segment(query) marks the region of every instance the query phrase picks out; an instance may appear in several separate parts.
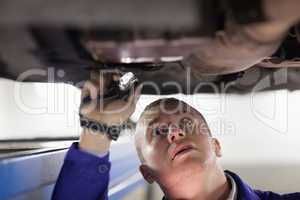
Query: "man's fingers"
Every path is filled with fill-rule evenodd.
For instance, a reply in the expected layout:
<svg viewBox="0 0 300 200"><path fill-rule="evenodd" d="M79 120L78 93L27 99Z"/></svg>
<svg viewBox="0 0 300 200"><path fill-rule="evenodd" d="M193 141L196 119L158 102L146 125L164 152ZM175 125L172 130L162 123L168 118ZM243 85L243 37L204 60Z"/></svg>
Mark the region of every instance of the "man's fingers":
<svg viewBox="0 0 300 200"><path fill-rule="evenodd" d="M91 80L97 87L99 91L98 90L98 94L102 96L107 93L107 91L112 83L112 81L115 81L119 79L119 75L116 73L109 71L111 72L101 71L92 71L91 74Z"/></svg>
<svg viewBox="0 0 300 200"><path fill-rule="evenodd" d="M130 93L131 93L127 100L116 99L110 102L107 102L104 106L104 110L102 111L112 114L113 111L115 115L117 113L118 113L125 116L131 115L134 110L136 106L136 104L140 96L142 88L142 85L137 86L139 87L133 88L132 88Z"/></svg>
<svg viewBox="0 0 300 200"><path fill-rule="evenodd" d="M98 95L102 96L98 87L107 84L107 83L104 77L101 78L101 76L97 83L93 80L87 81L82 89L82 95L81 93L82 102L80 108L80 112L81 114L91 118L110 123L110 122L114 122L118 123L119 121L123 121L127 118L134 112L136 105L141 93L142 85L136 87L131 89L130 94L127 100L121 99L98 99ZM119 77L116 75L110 74L110 81L116 81Z"/></svg>
<svg viewBox="0 0 300 200"><path fill-rule="evenodd" d="M90 81L86 81L81 91L81 99L83 99L89 96L92 100L97 99L98 93L98 89L96 85Z"/></svg>
<svg viewBox="0 0 300 200"><path fill-rule="evenodd" d="M86 115L94 111L97 107L98 87L97 89L97 86L95 84L90 81L86 81L81 91L81 100L80 113L84 115ZM89 100L88 102L84 102L84 100L87 98Z"/></svg>
<svg viewBox="0 0 300 200"><path fill-rule="evenodd" d="M118 81L120 80L121 76L122 75L115 73L117 74L113 74L112 76L112 80L117 82Z"/></svg>
<svg viewBox="0 0 300 200"><path fill-rule="evenodd" d="M97 108L98 103L97 100L93 100L88 103L86 104L81 104L80 113L83 115L88 115L95 111Z"/></svg>

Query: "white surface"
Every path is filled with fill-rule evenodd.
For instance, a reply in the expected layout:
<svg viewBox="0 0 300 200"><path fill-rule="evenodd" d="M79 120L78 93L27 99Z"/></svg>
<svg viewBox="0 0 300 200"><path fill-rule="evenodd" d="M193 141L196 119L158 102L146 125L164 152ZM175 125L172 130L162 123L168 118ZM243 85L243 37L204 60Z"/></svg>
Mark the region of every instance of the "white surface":
<svg viewBox="0 0 300 200"><path fill-rule="evenodd" d="M26 83L19 84L11 81L0 79L0 140L11 139L26 139L30 138L55 137L66 136L64 137L79 136L78 112L79 98L80 94L79 90L71 86L63 84Z"/></svg>

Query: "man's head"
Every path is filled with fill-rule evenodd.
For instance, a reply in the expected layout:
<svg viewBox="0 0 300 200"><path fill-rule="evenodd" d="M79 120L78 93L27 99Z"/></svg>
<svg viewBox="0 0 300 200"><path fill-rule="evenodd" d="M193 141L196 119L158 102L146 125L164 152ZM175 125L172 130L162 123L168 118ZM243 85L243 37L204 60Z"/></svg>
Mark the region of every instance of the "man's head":
<svg viewBox="0 0 300 200"><path fill-rule="evenodd" d="M203 116L195 109L184 102L173 98L167 98L158 100L148 105L142 114L137 124L136 135L136 146L138 154L142 163L140 167L140 170L146 180L150 183L157 182L165 193L171 198L187 198L192 197L196 187L206 187L207 181L211 180L211 176L214 176L216 171L220 171L221 169L217 162L217 157L221 156L220 146L218 141L211 137L211 133Z"/></svg>

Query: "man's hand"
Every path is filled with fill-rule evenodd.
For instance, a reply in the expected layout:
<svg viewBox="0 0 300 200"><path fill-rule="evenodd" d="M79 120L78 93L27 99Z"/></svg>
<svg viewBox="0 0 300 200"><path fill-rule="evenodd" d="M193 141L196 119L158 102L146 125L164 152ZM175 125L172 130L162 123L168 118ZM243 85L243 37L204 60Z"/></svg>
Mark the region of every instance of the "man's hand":
<svg viewBox="0 0 300 200"><path fill-rule="evenodd" d="M80 107L80 114L86 118L109 126L114 125L120 125L126 122L133 113L135 109L137 101L140 95L141 87L133 88L130 92L130 96L126 99L116 99L114 100L98 99L99 94L101 96L105 95L110 86L112 81L116 81L120 78L118 74L106 73L99 73L93 72L91 75L91 80L88 81L87 80L82 89L81 100L85 99L88 95L91 98L91 102L84 104L82 103ZM93 131L88 129L84 129L80 139L79 147L84 150L96 155L100 155L108 152L111 142L107 135L102 133L93 133Z"/></svg>

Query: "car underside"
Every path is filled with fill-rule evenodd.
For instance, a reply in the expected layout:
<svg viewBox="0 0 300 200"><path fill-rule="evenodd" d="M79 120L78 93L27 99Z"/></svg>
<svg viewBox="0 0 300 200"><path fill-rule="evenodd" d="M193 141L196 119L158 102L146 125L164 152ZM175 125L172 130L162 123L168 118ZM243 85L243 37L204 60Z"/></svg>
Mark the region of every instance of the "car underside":
<svg viewBox="0 0 300 200"><path fill-rule="evenodd" d="M222 22L225 16L218 16L213 3L208 4L207 1L188 1L175 4L169 1L160 2L155 0L147 5L134 0L124 2L120 4L116 1L92 1L88 4L78 0L79 4L70 4L66 2L56 1L47 2L40 0L31 0L23 3L18 1L2 1L0 9L1 16L0 23L0 77L25 82L62 82L74 85L89 78L91 69L108 70L118 70L122 72L133 72L142 83L153 82L158 86L161 95L179 93L189 94L207 92L207 93L216 92L216 88L211 86L212 82L217 88L218 92L243 93L254 91L283 89L296 90L300 88L299 79L300 53L300 26L293 26L288 35L274 54L265 59L246 70L234 73L218 75L203 75L195 73L181 62L181 58L185 56L191 51L202 46L205 38L213 36L214 32L222 28ZM143 94L158 94L156 88L146 84L143 90ZM269 82L266 86L261 83L265 81ZM174 84L163 84L170 81Z"/></svg>

